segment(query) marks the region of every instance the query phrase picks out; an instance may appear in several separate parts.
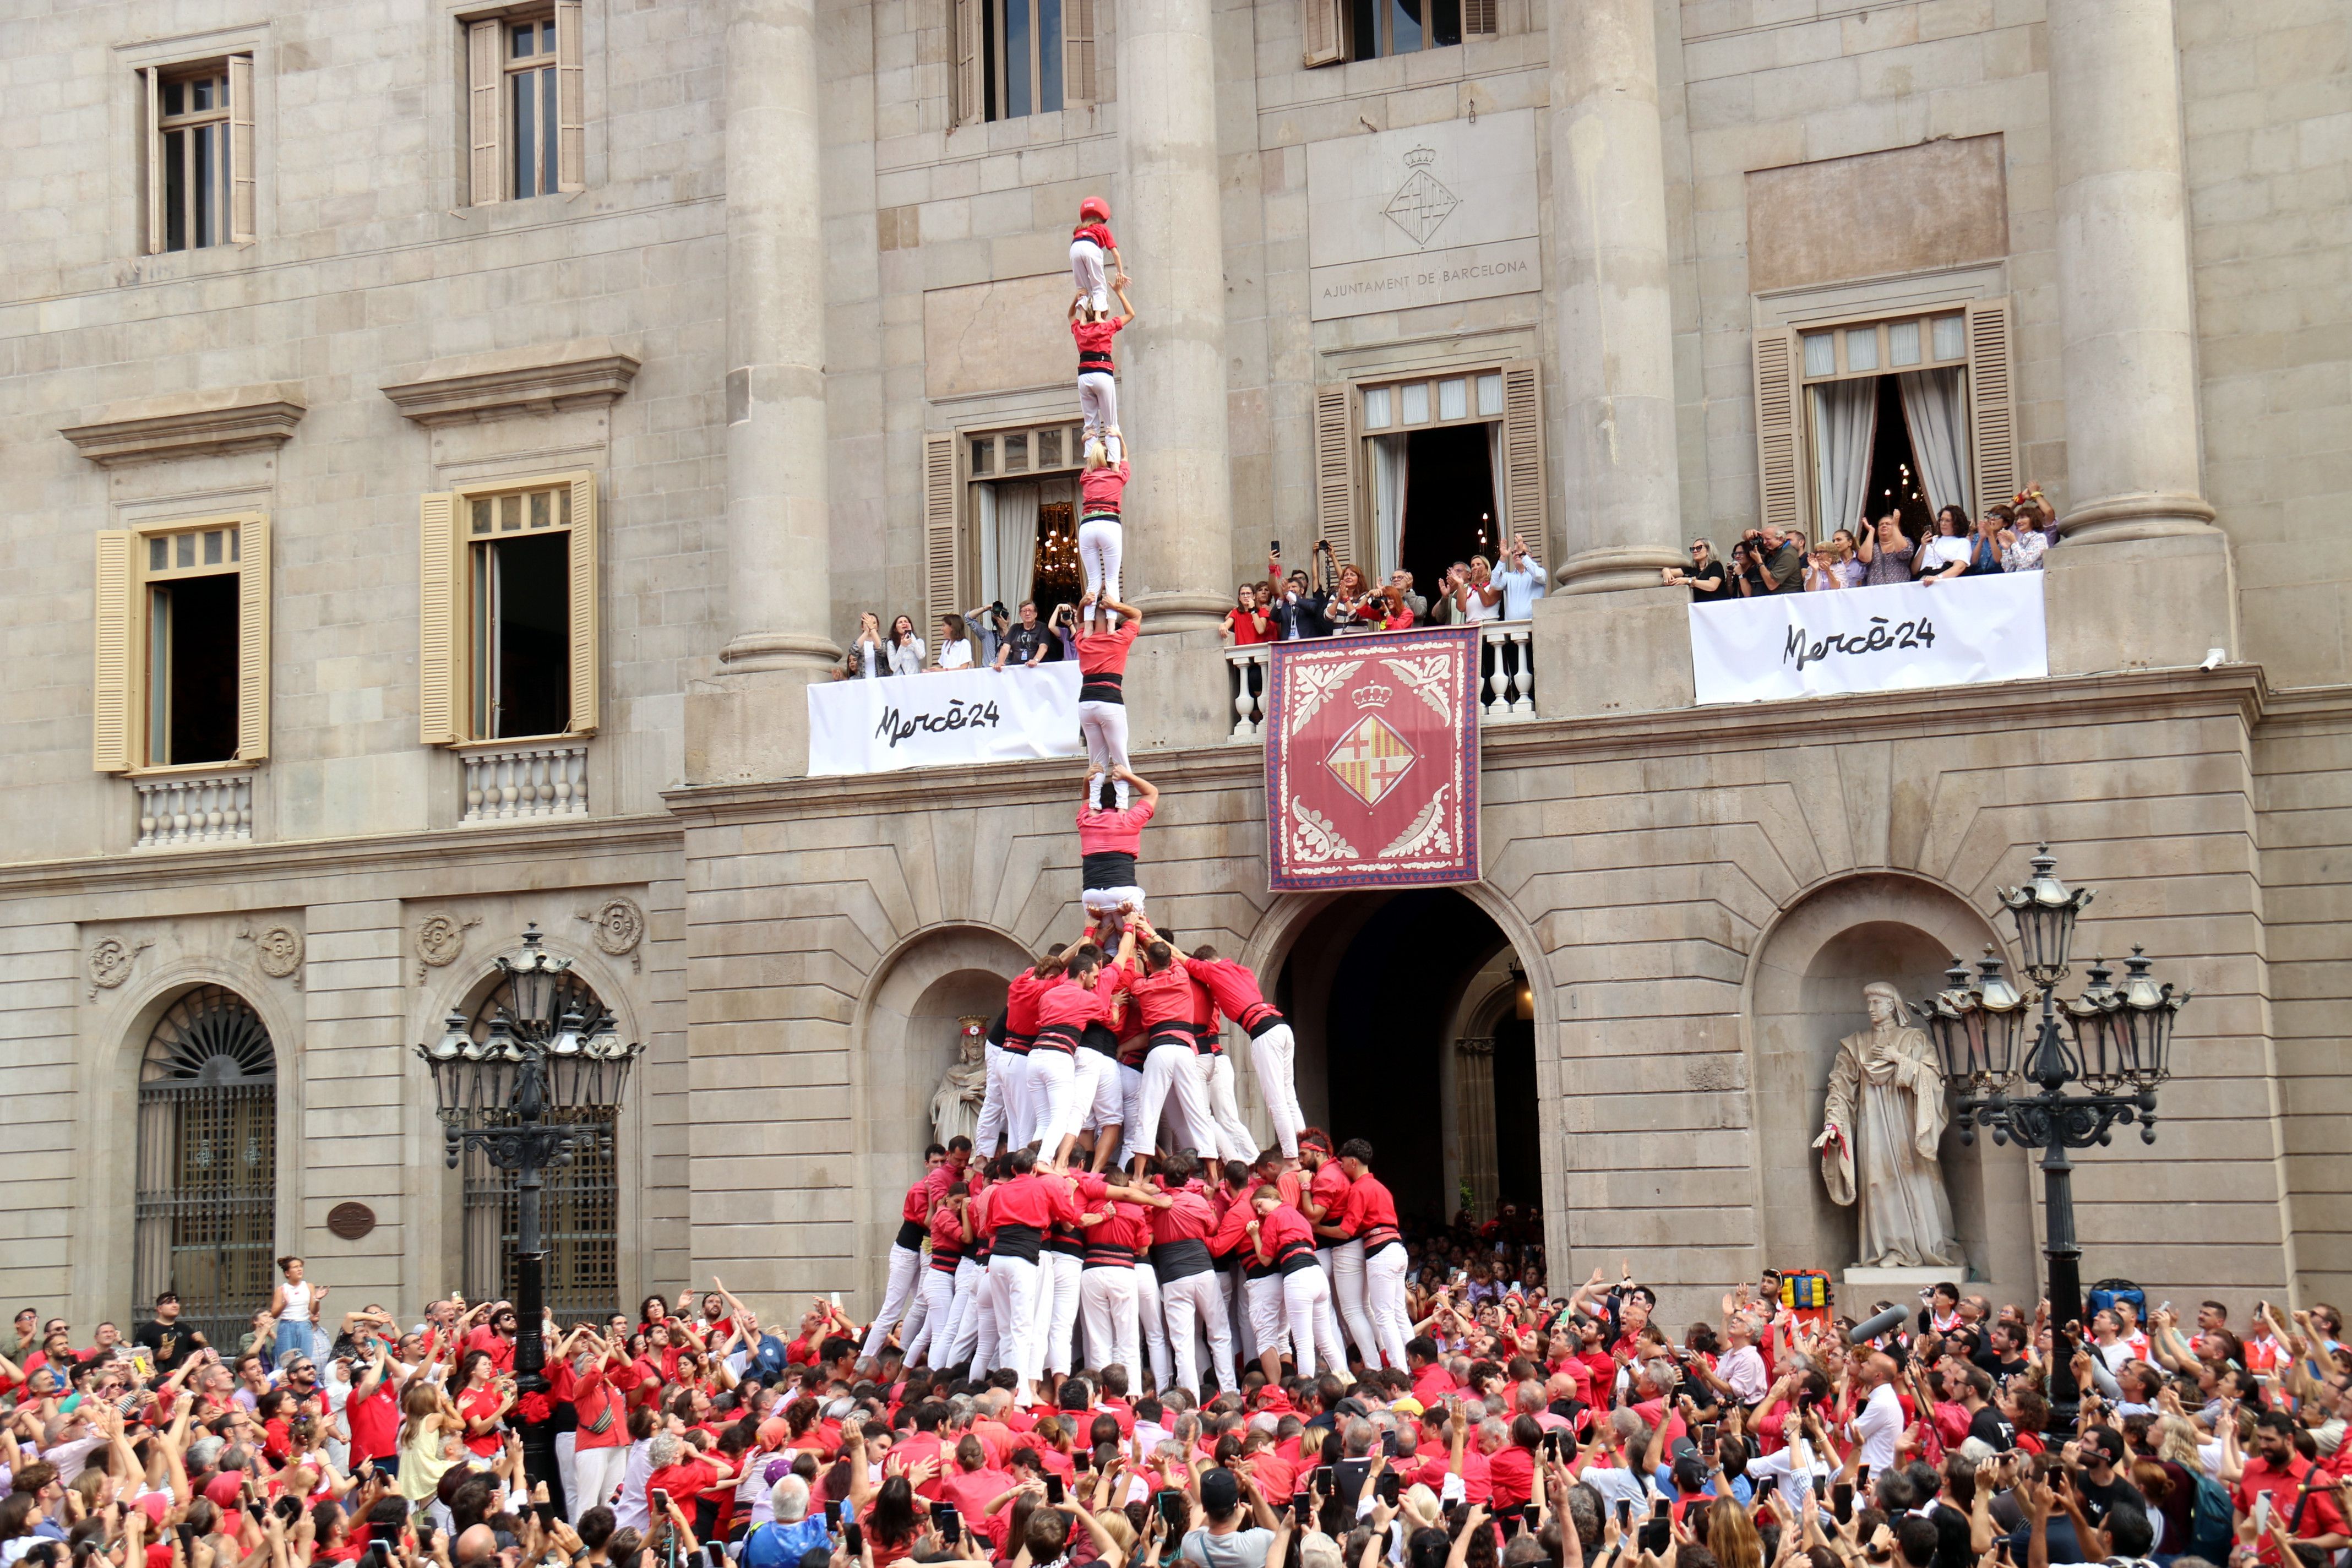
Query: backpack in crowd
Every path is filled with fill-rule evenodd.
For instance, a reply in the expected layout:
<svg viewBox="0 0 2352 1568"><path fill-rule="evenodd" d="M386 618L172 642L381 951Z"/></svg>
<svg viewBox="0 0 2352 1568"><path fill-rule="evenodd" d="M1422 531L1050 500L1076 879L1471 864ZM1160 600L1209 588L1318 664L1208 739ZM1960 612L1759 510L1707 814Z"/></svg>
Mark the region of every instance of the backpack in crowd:
<svg viewBox="0 0 2352 1568"><path fill-rule="evenodd" d="M2226 1562L2233 1539L2233 1505L2228 1491L2214 1479L2200 1471L2190 1471L2195 1491L2189 1552L2214 1563Z"/></svg>
<svg viewBox="0 0 2352 1568"><path fill-rule="evenodd" d="M2095 1282L2088 1293L2088 1310L2093 1314L2111 1309L2117 1300L2128 1300L2134 1305L2142 1322L2146 1321L2147 1307L2145 1292L2132 1281L2120 1279L2109 1279Z"/></svg>
<svg viewBox="0 0 2352 1568"><path fill-rule="evenodd" d="M1801 1321L1817 1328L1828 1322L1833 1301L1833 1293L1829 1276L1823 1271L1813 1269L1785 1270L1781 1276L1780 1302Z"/></svg>

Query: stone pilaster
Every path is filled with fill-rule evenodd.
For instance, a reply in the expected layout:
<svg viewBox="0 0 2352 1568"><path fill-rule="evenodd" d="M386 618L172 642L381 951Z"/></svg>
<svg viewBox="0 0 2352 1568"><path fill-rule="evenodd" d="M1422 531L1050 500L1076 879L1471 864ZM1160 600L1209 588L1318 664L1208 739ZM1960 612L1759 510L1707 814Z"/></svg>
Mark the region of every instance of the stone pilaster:
<svg viewBox="0 0 2352 1568"><path fill-rule="evenodd" d="M2114 542L2209 531L2214 510L2202 499L2195 342L2172 0L2051 0L2048 9L2051 110L2056 175L2057 251L2067 453L2063 531L2069 542Z"/></svg>
<svg viewBox="0 0 2352 1568"><path fill-rule="evenodd" d="M1130 450L1133 477L1125 496L1126 551L1122 588L1149 613L1146 634L1209 632L1231 602L1232 559L1223 226L1216 128L1216 80L1211 0L1132 0L1118 15L1119 105L1124 181L1112 224L1135 285L1139 322L1122 345L1121 425Z"/></svg>
<svg viewBox="0 0 2352 1568"><path fill-rule="evenodd" d="M1682 564L1665 200L1654 11L1649 0L1553 0L1550 5L1552 214L1558 310L1566 546L1557 580L1571 593L1657 585L1660 567Z"/></svg>

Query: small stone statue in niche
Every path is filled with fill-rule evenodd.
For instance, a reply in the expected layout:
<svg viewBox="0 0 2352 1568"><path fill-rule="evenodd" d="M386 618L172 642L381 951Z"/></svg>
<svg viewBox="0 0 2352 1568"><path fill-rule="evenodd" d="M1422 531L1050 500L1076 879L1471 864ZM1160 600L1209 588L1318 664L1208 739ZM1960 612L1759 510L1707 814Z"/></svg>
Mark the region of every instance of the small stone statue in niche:
<svg viewBox="0 0 2352 1568"><path fill-rule="evenodd" d="M1833 1202L1858 1206L1858 1265L1880 1268L1960 1267L1963 1261L1937 1154L1947 1120L1942 1073L1935 1050L1891 984L1874 981L1863 987L1872 1027L1843 1038L1829 1079L1822 1131L1812 1145L1821 1151L1822 1175Z"/></svg>
<svg viewBox="0 0 2352 1568"><path fill-rule="evenodd" d="M929 1112L935 1142L945 1147L957 1135L968 1138L974 1136L986 1087L986 1068L983 1052L985 1020L974 1015L959 1018L958 1060L945 1071L931 1100Z"/></svg>

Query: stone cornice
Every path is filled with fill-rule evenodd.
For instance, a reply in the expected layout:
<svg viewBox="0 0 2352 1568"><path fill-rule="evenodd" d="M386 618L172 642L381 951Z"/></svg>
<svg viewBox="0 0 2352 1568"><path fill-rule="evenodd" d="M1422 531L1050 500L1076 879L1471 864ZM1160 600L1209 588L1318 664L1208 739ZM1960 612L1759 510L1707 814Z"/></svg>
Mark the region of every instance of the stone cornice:
<svg viewBox="0 0 2352 1568"><path fill-rule="evenodd" d="M254 842L0 866L0 900L233 884L256 889L255 896L272 907L282 898L260 886L274 879L426 870L540 855L575 868L592 857L643 853L675 854L681 848L682 825L667 813L606 818L568 818L395 834L281 842Z"/></svg>
<svg viewBox="0 0 2352 1568"><path fill-rule="evenodd" d="M83 423L60 428L59 433L90 461L108 468L174 458L274 448L288 440L307 410L299 384L263 384L202 393L164 395L109 405L90 412Z"/></svg>
<svg viewBox="0 0 2352 1568"><path fill-rule="evenodd" d="M1488 727L1481 740L1486 765L1539 760L1575 762L1803 742L1817 744L1894 735L1961 734L1993 728L2119 719L2137 721L2230 715L2252 728L2263 717L2266 690L2257 668L2240 664L2209 671L2188 668L2056 678L1945 690L1890 692L1519 722ZM1074 759L925 768L890 774L804 778L772 783L688 786L664 792L663 797L682 820L694 827L750 819L782 820L936 808L943 799L1028 805L1071 796ZM1235 743L1149 754L1145 768L1153 783L1165 790L1263 784L1265 767L1261 746Z"/></svg>
<svg viewBox="0 0 2352 1568"><path fill-rule="evenodd" d="M606 337L592 337L560 343L452 357L435 361L380 388L406 417L426 426L488 420L521 414L604 406L625 394L640 366L640 359Z"/></svg>

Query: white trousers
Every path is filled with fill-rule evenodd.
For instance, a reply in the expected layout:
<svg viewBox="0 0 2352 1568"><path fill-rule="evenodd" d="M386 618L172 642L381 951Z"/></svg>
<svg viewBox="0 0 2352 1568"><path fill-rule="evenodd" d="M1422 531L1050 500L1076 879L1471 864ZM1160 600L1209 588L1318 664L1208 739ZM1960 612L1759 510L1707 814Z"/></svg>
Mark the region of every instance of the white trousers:
<svg viewBox="0 0 2352 1568"><path fill-rule="evenodd" d="M1330 1306L1327 1309L1331 1331L1337 1337L1345 1331L1338 1312L1338 1267L1335 1249L1327 1242L1317 1248L1316 1256L1330 1289L1328 1292Z"/></svg>
<svg viewBox="0 0 2352 1568"><path fill-rule="evenodd" d="M1344 1373L1347 1364L1344 1349L1329 1324L1329 1287L1320 1268L1304 1268L1277 1276L1298 1375L1302 1378L1315 1378L1318 1363L1324 1368Z"/></svg>
<svg viewBox="0 0 2352 1568"><path fill-rule="evenodd" d="M1283 1024L1270 1027L1249 1042L1255 1073L1278 1143L1286 1158L1297 1157L1298 1131L1306 1125L1297 1095L1294 1068L1295 1041L1289 1026Z"/></svg>
<svg viewBox="0 0 2352 1568"><path fill-rule="evenodd" d="M1165 1118L1171 1148L1191 1147L1205 1153L1213 1148L1214 1127L1207 1113L1203 1077L1194 1065L1197 1058L1190 1045L1171 1044L1154 1047L1145 1056L1134 1111L1126 1127L1128 1150L1147 1154L1156 1149ZM1175 1105L1167 1104L1172 1095Z"/></svg>
<svg viewBox="0 0 2352 1568"><path fill-rule="evenodd" d="M1202 1078L1204 1094L1220 1159L1251 1161L1258 1152L1255 1138L1239 1112L1235 1095L1234 1065L1228 1054L1222 1052L1195 1058L1197 1068Z"/></svg>
<svg viewBox="0 0 2352 1568"><path fill-rule="evenodd" d="M992 1255L989 1266L989 1279L995 1310L999 1341L996 1350L995 1365L1013 1367L1025 1383L1043 1376L1043 1346L1034 1321L1041 1272L1038 1263L1001 1254Z"/></svg>
<svg viewBox="0 0 2352 1568"><path fill-rule="evenodd" d="M1115 1058L1084 1047L1076 1054L1073 1102L1080 1117L1078 1131L1097 1133L1122 1125L1124 1100L1121 1070ZM1097 1145L1097 1154L1107 1152Z"/></svg>
<svg viewBox="0 0 2352 1568"><path fill-rule="evenodd" d="M1171 1385L1171 1363L1157 1276L1149 1263L1139 1263L1134 1271L1136 1317L1150 1363L1154 1390L1163 1390ZM1131 1377L1137 1369L1129 1365Z"/></svg>
<svg viewBox="0 0 2352 1568"><path fill-rule="evenodd" d="M1014 1149L1025 1146L1033 1137L1029 1054L1007 1049L1002 1052L1001 1072L1005 1092L1002 1131L1005 1147ZM975 1139L975 1152L984 1159L992 1152Z"/></svg>
<svg viewBox="0 0 2352 1568"><path fill-rule="evenodd" d="M1082 700L1077 706L1080 728L1090 765L1086 795L1090 803L1098 803L1104 774L1129 767L1129 715L1124 702ZM1115 808L1127 810L1131 790L1126 778L1112 779Z"/></svg>
<svg viewBox="0 0 2352 1568"><path fill-rule="evenodd" d="M1120 599L1120 564L1123 549L1123 524L1116 518L1097 516L1082 520L1077 533L1077 545L1084 571L1086 590L1100 598Z"/></svg>
<svg viewBox="0 0 2352 1568"><path fill-rule="evenodd" d="M1193 1341L1196 1325L1206 1329L1213 1365L1220 1388L1228 1386L1233 1376L1234 1349L1225 1307L1223 1276L1214 1270L1205 1270L1176 1279L1160 1281L1160 1293L1174 1363L1172 1373L1175 1384L1198 1398L1202 1389Z"/></svg>
<svg viewBox="0 0 2352 1568"><path fill-rule="evenodd" d="M1148 1270L1113 1266L1100 1266L1082 1268L1079 1291L1087 1348L1086 1363L1097 1369L1115 1364L1124 1367L1139 1388L1137 1295L1138 1275Z"/></svg>
<svg viewBox="0 0 2352 1568"><path fill-rule="evenodd" d="M1037 1264L1037 1289L1031 1326L1042 1349L1044 1367L1064 1376L1072 1370L1072 1338L1078 1321L1082 1264L1079 1257L1052 1250L1042 1250Z"/></svg>
<svg viewBox="0 0 2352 1568"><path fill-rule="evenodd" d="M556 1435L554 1446L559 1482L562 1489L566 1503L576 1510L577 1485L576 1460L576 1431L565 1431Z"/></svg>
<svg viewBox="0 0 2352 1568"><path fill-rule="evenodd" d="M1103 251L1093 239L1081 237L1073 240L1069 253L1075 294L1084 297L1087 303L1095 310L1108 311L1110 302Z"/></svg>
<svg viewBox="0 0 2352 1568"><path fill-rule="evenodd" d="M1117 393L1114 372L1099 369L1085 369L1078 374L1077 384L1083 419L1082 442L1104 441L1108 461L1115 466L1121 458Z"/></svg>
<svg viewBox="0 0 2352 1568"><path fill-rule="evenodd" d="M1385 1364L1401 1368L1405 1365L1405 1347L1411 1331L1406 1289L1407 1249L1401 1245L1391 1245L1364 1259L1367 1304Z"/></svg>
<svg viewBox="0 0 2352 1568"><path fill-rule="evenodd" d="M923 1322L904 1348L906 1364L929 1366L932 1363L925 1358L933 1347L938 1347L943 1355L951 1343L952 1325L956 1298L954 1272L926 1267L921 1281L924 1301Z"/></svg>
<svg viewBox="0 0 2352 1568"><path fill-rule="evenodd" d="M975 1159L982 1163L994 1154L1008 1128L1007 1101L1010 1090L1004 1073L1004 1064L1013 1057L998 1045L989 1042L984 1047L986 1073L983 1101L973 1137Z"/></svg>
<svg viewBox="0 0 2352 1568"><path fill-rule="evenodd" d="M567 1496L572 1507L572 1520L574 1525L590 1507L609 1506L624 1478L631 1445L625 1443L574 1451L573 1476Z"/></svg>
<svg viewBox="0 0 2352 1568"><path fill-rule="evenodd" d="M1285 1298L1281 1276L1269 1276L1262 1278L1244 1278L1243 1288L1251 1342L1241 1347L1242 1359L1247 1363L1271 1351L1279 1358L1289 1346L1290 1336L1285 1309Z"/></svg>
<svg viewBox="0 0 2352 1568"><path fill-rule="evenodd" d="M883 1303L873 1322L861 1352L868 1360L877 1354L887 1335L915 1300L917 1277L923 1266L923 1256L894 1243L888 1252L888 1270Z"/></svg>
<svg viewBox="0 0 2352 1568"><path fill-rule="evenodd" d="M1052 1159L1063 1132L1076 1133L1079 1118L1074 1096L1075 1066L1072 1053L1039 1045L1028 1054L1029 1108L1034 1121L1027 1142L1040 1144L1042 1158Z"/></svg>
<svg viewBox="0 0 2352 1568"><path fill-rule="evenodd" d="M1367 1307L1364 1247L1360 1238L1337 1244L1331 1250L1330 1282L1339 1316L1368 1368L1381 1365L1380 1342Z"/></svg>
<svg viewBox="0 0 2352 1568"><path fill-rule="evenodd" d="M1123 907L1134 912L1143 912L1146 894L1139 887L1127 886L1112 888L1083 889L1082 903L1089 915L1100 916L1118 913Z"/></svg>
<svg viewBox="0 0 2352 1568"><path fill-rule="evenodd" d="M950 1322L934 1343L945 1345L943 1354L932 1356L931 1365L941 1367L960 1366L973 1359L980 1342L983 1317L988 1311L985 1268L968 1257L960 1259L953 1279ZM988 1334L988 1347L992 1353L995 1341L992 1326Z"/></svg>

